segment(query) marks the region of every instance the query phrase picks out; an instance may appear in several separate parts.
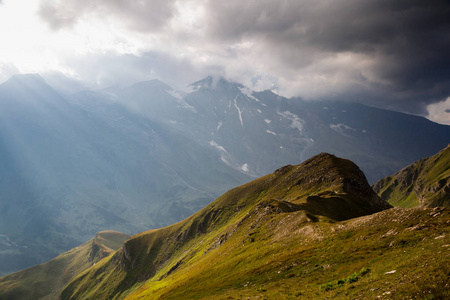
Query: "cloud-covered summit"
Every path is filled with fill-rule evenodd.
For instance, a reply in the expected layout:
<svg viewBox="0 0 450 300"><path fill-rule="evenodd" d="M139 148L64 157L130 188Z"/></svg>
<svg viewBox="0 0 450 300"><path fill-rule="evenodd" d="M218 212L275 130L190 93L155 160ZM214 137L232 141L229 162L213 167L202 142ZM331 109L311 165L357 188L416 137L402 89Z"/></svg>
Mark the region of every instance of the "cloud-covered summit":
<svg viewBox="0 0 450 300"><path fill-rule="evenodd" d="M55 32L72 32L95 21L96 26L106 26L105 34L113 35L113 47L99 51L93 49L75 57L65 57L65 62L72 72L80 76L95 77L97 83L112 84L128 78L158 78L174 86L183 86L208 74L221 75L258 89L275 88L280 94L308 99L333 99L362 102L371 105L426 115L428 105L446 100L450 95L450 3L445 0L365 0L275 0L226 1L210 0L115 0L111 1L59 0L41 0L36 14ZM93 71L89 64L103 54L104 63ZM114 67L107 63L109 57Z"/></svg>

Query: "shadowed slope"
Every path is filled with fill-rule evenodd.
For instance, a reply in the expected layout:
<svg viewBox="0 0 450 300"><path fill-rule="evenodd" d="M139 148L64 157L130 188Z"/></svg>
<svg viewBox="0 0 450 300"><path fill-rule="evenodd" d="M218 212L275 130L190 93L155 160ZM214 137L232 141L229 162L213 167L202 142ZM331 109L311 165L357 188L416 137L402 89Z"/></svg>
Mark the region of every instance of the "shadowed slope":
<svg viewBox="0 0 450 300"><path fill-rule="evenodd" d="M19 299L23 300L50 299L58 299L59 294L65 285L78 274L92 266L122 246L123 244L130 236L122 233L111 231L101 231L93 239L43 264L20 271L4 277L0 278L0 299Z"/></svg>
<svg viewBox="0 0 450 300"><path fill-rule="evenodd" d="M320 154L297 166L286 166L271 174L229 191L198 213L183 221L165 228L145 232L133 237L111 257L101 262L72 281L62 293L62 299L122 299L146 281L152 282L161 280L191 266L200 264L207 257L214 260L214 255L222 255L224 251L235 252L244 243L260 238L262 248L267 246L264 241L283 238L290 233L276 223L285 220L287 228L297 228L309 222L324 219L343 220L377 212L390 207L375 194L368 184L363 174L356 165L349 161L327 154ZM262 223L268 226L266 230L256 233ZM252 236L249 231L255 231ZM266 223L273 220L273 224Z"/></svg>

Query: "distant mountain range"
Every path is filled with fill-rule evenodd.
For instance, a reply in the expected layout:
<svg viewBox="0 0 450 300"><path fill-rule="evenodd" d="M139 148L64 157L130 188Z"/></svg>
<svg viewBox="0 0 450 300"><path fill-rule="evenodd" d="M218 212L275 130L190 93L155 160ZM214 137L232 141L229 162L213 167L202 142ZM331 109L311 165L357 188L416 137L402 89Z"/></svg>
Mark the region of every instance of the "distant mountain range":
<svg viewBox="0 0 450 300"><path fill-rule="evenodd" d="M299 99L286 99L270 91L254 92L239 84L219 78L208 77L189 86L186 91L177 91L157 80L139 83L128 88L81 92L64 97L51 87L38 75L17 75L0 86L0 274L5 274L46 261L87 240L96 232L109 229L133 234L151 228L163 227L181 220L198 211L229 189L269 173L283 165L299 163L320 152L327 152L352 160L360 166L371 183L395 172L416 160L436 153L450 142L450 126L440 125L423 118L369 107L358 104L329 102L306 102Z"/></svg>
<svg viewBox="0 0 450 300"><path fill-rule="evenodd" d="M117 245L127 237L113 232L99 233L94 239L44 264L0 278L0 299L230 299L249 298L286 299L296 298L313 299L409 299L421 298L446 299L450 296L449 280L450 224L449 198L440 197L442 189L427 188L426 198L432 200L437 195L441 201L415 203L414 208L393 208L373 191L362 172L353 162L323 152L298 165L289 165L229 191L197 213L180 222L164 228L142 232L125 241L121 248ZM415 169L419 166L436 166L417 172L409 188L415 191L425 181L440 182L448 179L449 156L447 148L435 156L421 160L401 171ZM66 274L65 286L53 278L59 278L58 274ZM398 193L390 193L393 197L385 200L396 203ZM379 182L391 182L392 176ZM109 249L119 249L113 253L103 249Z"/></svg>

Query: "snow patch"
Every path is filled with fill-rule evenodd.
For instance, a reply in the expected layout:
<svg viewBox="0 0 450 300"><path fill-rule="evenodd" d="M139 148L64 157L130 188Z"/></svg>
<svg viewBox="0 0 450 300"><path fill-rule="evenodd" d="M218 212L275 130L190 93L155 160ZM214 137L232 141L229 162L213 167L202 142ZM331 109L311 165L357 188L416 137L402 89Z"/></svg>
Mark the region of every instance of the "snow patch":
<svg viewBox="0 0 450 300"><path fill-rule="evenodd" d="M177 91L174 90L172 91L167 92L174 97L179 105L180 108L191 110L192 112L197 113L197 112L196 108L188 104L184 99L181 93Z"/></svg>
<svg viewBox="0 0 450 300"><path fill-rule="evenodd" d="M272 123L270 122L272 121L268 119L264 119L264 121L268 124Z"/></svg>
<svg viewBox="0 0 450 300"><path fill-rule="evenodd" d="M236 103L237 98L239 95L240 94L236 95L235 99L234 100L234 105L238 112L239 117L241 125L242 126L244 126L242 117L242 113L244 110L245 109L241 110L240 109L237 105L237 101Z"/></svg>
<svg viewBox="0 0 450 300"><path fill-rule="evenodd" d="M169 93L169 94L175 98L179 100L182 100L183 99L181 94L178 91L172 90L167 92Z"/></svg>
<svg viewBox="0 0 450 300"><path fill-rule="evenodd" d="M292 122L290 126L292 128L296 129L301 133L303 132L303 128L305 123L306 122L297 116L297 115L290 112L286 110L287 111L282 112L278 112L279 115L291 121Z"/></svg>
<svg viewBox="0 0 450 300"><path fill-rule="evenodd" d="M199 85L190 85L185 88L181 90L185 91L184 92L188 93L188 94L199 90L201 86Z"/></svg>
<svg viewBox="0 0 450 300"><path fill-rule="evenodd" d="M220 154L220 158L222 162L233 168L235 168L235 166L231 161L229 158L228 152L226 150L223 146L221 146L218 144L213 140L212 139L209 143L209 145L213 147L217 150L218 150Z"/></svg>
<svg viewBox="0 0 450 300"><path fill-rule="evenodd" d="M250 88L244 87L239 87L239 89L243 95L244 94L249 99L251 99L258 102L261 101L252 95L252 90L248 89Z"/></svg>
<svg viewBox="0 0 450 300"><path fill-rule="evenodd" d="M209 145L214 148L219 152L221 161L230 167L241 172L247 173L247 175L249 175L253 177L256 177L250 170L247 163L246 163L242 165L236 162L223 146L220 145L213 140L211 140L210 142L209 140Z"/></svg>
<svg viewBox="0 0 450 300"><path fill-rule="evenodd" d="M356 131L356 129L350 127L342 123L338 123L340 124L330 124L330 128L341 134L345 134L346 131Z"/></svg>
<svg viewBox="0 0 450 300"><path fill-rule="evenodd" d="M263 112L259 109L257 109L258 113L262 114L261 113Z"/></svg>
<svg viewBox="0 0 450 300"><path fill-rule="evenodd" d="M224 147L221 146L214 141L212 139L209 143L209 145L213 147L222 152L227 153L227 152Z"/></svg>
<svg viewBox="0 0 450 300"><path fill-rule="evenodd" d="M268 133L276 136L277 134L272 131L268 130L266 130L266 133Z"/></svg>
<svg viewBox="0 0 450 300"><path fill-rule="evenodd" d="M219 121L218 124L216 131L220 131L218 130L222 127L223 123L222 121Z"/></svg>

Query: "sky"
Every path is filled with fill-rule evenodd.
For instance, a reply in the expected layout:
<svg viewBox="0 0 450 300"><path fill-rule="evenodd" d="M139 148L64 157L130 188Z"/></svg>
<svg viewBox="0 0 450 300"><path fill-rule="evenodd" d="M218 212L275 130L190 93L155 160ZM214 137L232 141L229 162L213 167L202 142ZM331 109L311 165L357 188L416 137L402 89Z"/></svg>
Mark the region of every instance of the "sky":
<svg viewBox="0 0 450 300"><path fill-rule="evenodd" d="M220 76L243 84L257 91L269 89L285 97L296 97L306 100L344 100L424 116L436 122L450 125L450 5L447 0L236 0L0 0L0 83L16 73L39 73L50 83L70 91L86 88L99 89L116 85L124 87L140 81L158 79L177 89L183 89L189 84L209 75Z"/></svg>

